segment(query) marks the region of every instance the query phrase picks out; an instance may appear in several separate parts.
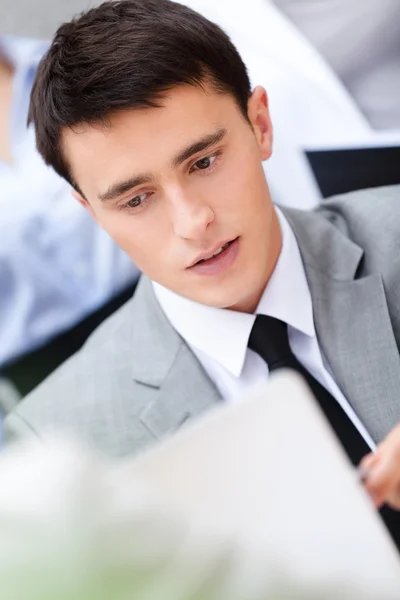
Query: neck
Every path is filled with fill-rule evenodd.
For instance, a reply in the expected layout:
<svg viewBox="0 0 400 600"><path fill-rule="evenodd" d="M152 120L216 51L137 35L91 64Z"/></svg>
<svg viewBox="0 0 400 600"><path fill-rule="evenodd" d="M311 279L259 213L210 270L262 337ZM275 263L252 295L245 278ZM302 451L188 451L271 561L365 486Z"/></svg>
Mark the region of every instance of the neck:
<svg viewBox="0 0 400 600"><path fill-rule="evenodd" d="M255 312L265 290L274 271L282 249L282 234L278 217L275 209L273 206L270 228L268 233L270 242L269 253L269 258L264 278L262 280L259 287L254 292L245 302L247 303L232 309L251 314L255 313Z"/></svg>

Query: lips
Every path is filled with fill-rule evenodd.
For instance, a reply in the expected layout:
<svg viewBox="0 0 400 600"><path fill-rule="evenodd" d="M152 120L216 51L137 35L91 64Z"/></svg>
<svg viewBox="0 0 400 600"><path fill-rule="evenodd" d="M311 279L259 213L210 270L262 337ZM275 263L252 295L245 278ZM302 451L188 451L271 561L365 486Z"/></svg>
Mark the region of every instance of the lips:
<svg viewBox="0 0 400 600"><path fill-rule="evenodd" d="M221 276L229 270L236 261L240 248L240 238L237 238L220 246L211 254L209 253L201 258L190 267L190 272L199 276Z"/></svg>
<svg viewBox="0 0 400 600"><path fill-rule="evenodd" d="M203 259L201 259L195 264L199 264L216 257L217 256L227 249L231 242L227 242L227 243L220 247L219 250L207 258Z"/></svg>
<svg viewBox="0 0 400 600"><path fill-rule="evenodd" d="M232 241L225 242L215 247L211 250L203 253L197 257L193 263L188 267L191 268L197 265L205 263L210 260L215 258L227 249L234 240L230 240Z"/></svg>

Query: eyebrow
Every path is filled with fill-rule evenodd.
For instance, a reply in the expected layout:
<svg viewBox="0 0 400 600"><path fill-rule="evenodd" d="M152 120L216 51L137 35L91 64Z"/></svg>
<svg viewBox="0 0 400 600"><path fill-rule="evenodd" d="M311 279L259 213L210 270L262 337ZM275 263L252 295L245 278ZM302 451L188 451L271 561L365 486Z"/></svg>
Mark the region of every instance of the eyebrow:
<svg viewBox="0 0 400 600"><path fill-rule="evenodd" d="M227 133L225 128L220 128L215 132L205 136L192 144L183 150L173 159L172 164L175 168L180 165L194 155L208 149L222 140ZM111 185L105 192L98 195L99 199L104 202L110 201L115 199L136 187L147 183L154 182L155 178L150 172L142 175L135 176L123 181Z"/></svg>
<svg viewBox="0 0 400 600"><path fill-rule="evenodd" d="M220 128L215 132L211 134L207 135L189 146L181 152L174 158L172 163L175 167L180 165L195 154L203 151L220 142L225 136L227 132L225 128Z"/></svg>
<svg viewBox="0 0 400 600"><path fill-rule="evenodd" d="M98 196L100 200L105 202L110 201L115 199L134 188L141 185L154 181L154 177L150 174L145 174L134 177L132 177L124 181L113 184L103 193L99 194Z"/></svg>

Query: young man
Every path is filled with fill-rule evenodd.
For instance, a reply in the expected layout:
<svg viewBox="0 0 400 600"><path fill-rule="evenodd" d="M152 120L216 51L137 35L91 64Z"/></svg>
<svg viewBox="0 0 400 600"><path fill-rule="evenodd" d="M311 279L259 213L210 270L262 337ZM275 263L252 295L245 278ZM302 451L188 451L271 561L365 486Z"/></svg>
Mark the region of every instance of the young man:
<svg viewBox="0 0 400 600"><path fill-rule="evenodd" d="M185 6L165 0L126 0L105 3L60 28L48 53L38 69L29 114L35 126L38 148L46 162L74 186L76 198L145 273L134 299L96 331L83 349L23 402L6 424L10 439L33 432L40 437L47 428L57 426L83 436L112 456L134 453L221 400L233 397L248 385L268 377L269 371L288 365L304 375L355 465L398 424L400 404L400 326L398 260L400 200L399 188L378 189L334 199L313 213L274 207L261 163L272 155L272 132L266 92L261 86L251 90L245 66L230 41L219 28ZM395 430L384 444L383 455L368 455L367 462L378 461L368 483L377 505L388 499L395 505L400 474L397 466L398 436Z"/></svg>

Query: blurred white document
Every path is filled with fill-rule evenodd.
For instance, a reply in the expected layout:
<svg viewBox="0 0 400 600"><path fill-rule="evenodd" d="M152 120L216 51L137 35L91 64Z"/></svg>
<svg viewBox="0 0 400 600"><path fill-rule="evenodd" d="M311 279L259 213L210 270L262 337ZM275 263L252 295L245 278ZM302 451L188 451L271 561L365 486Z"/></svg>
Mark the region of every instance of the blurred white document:
<svg viewBox="0 0 400 600"><path fill-rule="evenodd" d="M386 600L400 598L400 561L396 549L359 481L357 476L306 386L297 375L288 372L275 375L266 386L252 390L240 404L222 405L199 421L127 465L133 476L138 476L147 482L165 506L177 511L195 537L214 536L216 544L229 539L234 544L238 564L235 592L242 585L255 585L283 570L295 585L338 589L336 597Z"/></svg>

